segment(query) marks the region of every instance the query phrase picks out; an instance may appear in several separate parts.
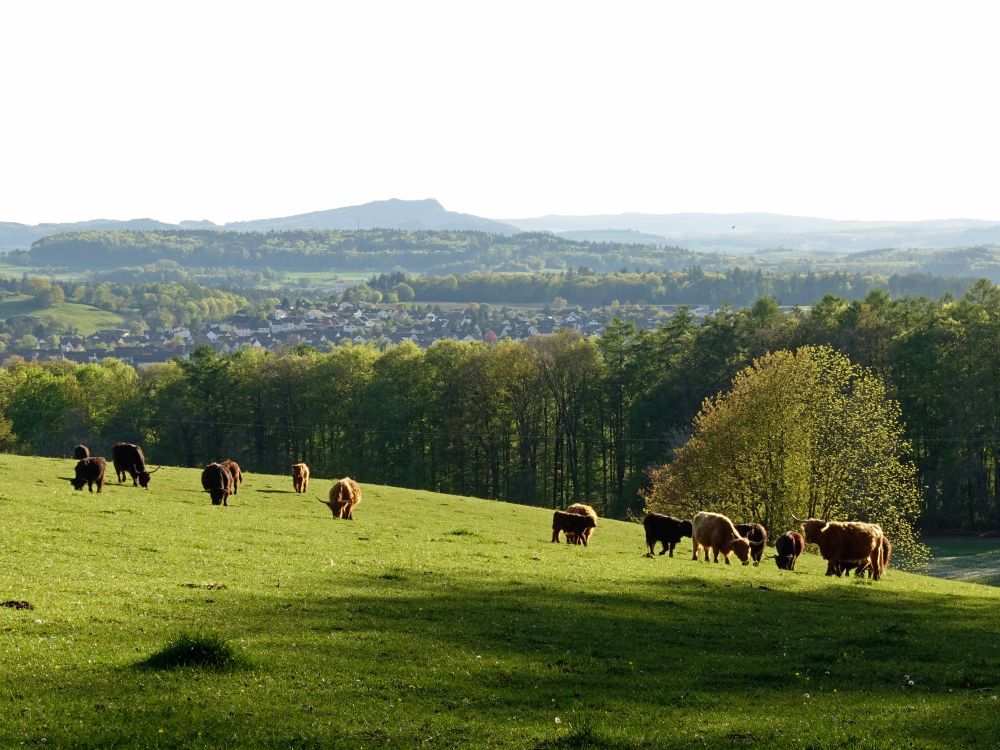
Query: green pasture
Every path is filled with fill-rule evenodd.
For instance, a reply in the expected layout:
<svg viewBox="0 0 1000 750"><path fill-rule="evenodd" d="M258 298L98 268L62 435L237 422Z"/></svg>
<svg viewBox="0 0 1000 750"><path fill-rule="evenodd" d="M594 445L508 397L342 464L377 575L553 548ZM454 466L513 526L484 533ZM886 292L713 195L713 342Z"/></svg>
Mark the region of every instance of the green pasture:
<svg viewBox="0 0 1000 750"><path fill-rule="evenodd" d="M1000 589L889 570L884 581L827 579L821 559L806 554L795 572L690 561L689 539L674 557L646 558L641 526L602 519L588 547L551 543L549 510L366 484L354 521L337 521L314 497L327 493L331 480L313 477L307 495L294 494L290 477L246 473L244 486L228 507L213 507L200 487L198 470L166 467L153 475L150 491L110 482L99 495L71 490L73 461L0 455L0 600L30 601L34 609L0 608L0 747L551 748L995 748L1000 738ZM146 661L182 633L207 634L235 649L238 666L228 670L153 667Z"/></svg>
<svg viewBox="0 0 1000 750"><path fill-rule="evenodd" d="M81 335L89 335L98 330L118 327L122 325L124 319L118 314L101 310L91 306L72 302L61 302L46 308L31 297L24 295L11 295L0 298L0 320L5 320L11 317L27 315L38 317L51 317L67 332L74 330Z"/></svg>
<svg viewBox="0 0 1000 750"><path fill-rule="evenodd" d="M949 537L936 537L926 540L933 553L933 557L929 570L932 575L955 580L1000 586L1000 537L951 536Z"/></svg>

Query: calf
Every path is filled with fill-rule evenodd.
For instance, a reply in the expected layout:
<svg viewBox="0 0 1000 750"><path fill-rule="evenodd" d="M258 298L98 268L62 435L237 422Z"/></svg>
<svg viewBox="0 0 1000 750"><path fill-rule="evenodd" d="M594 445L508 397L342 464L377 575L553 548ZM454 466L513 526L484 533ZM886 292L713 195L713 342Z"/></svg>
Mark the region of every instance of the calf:
<svg viewBox="0 0 1000 750"><path fill-rule="evenodd" d="M238 494L238 490L239 486L242 482L242 472L237 462L231 459L223 460L220 465L226 468L230 473L232 480L231 494L233 495Z"/></svg>
<svg viewBox="0 0 1000 750"><path fill-rule="evenodd" d="M646 538L646 544L649 549L648 556L652 557L655 551L655 547L658 542L662 545L661 556L669 552L669 556L673 557L674 548L680 541L682 537L693 537L692 522L657 513L647 513L643 521Z"/></svg>
<svg viewBox="0 0 1000 750"><path fill-rule="evenodd" d="M227 469L218 463L214 462L204 467L201 478L204 490L210 494L212 505L229 506L227 501L232 485L232 477Z"/></svg>
<svg viewBox="0 0 1000 750"><path fill-rule="evenodd" d="M589 515L581 515L558 510L554 512L552 527L552 542L559 543L559 535L561 531L566 533L568 543L582 544L587 547L588 541L584 531L596 527L595 518ZM570 534L576 535L571 539Z"/></svg>
<svg viewBox="0 0 1000 750"><path fill-rule="evenodd" d="M749 565L750 542L740 535L729 518L720 514L708 512L698 512L692 522L693 560L697 560L699 548L704 549L704 560L708 562L710 548L714 554L714 562L718 562L719 555L723 554L726 565L730 564L728 555L735 554L740 559L743 565Z"/></svg>
<svg viewBox="0 0 1000 750"><path fill-rule="evenodd" d="M303 493L307 491L309 475L309 467L304 463L296 463L291 466L294 490L298 493Z"/></svg>
<svg viewBox="0 0 1000 750"><path fill-rule="evenodd" d="M734 526L740 535L748 539L752 548L750 552L754 566L758 566L762 557L768 537L766 529L762 524L756 523L745 523Z"/></svg>
<svg viewBox="0 0 1000 750"><path fill-rule="evenodd" d="M320 501L329 507L335 518L353 520L353 509L361 500L361 489L357 482L349 477L345 477L334 484L329 493L329 501Z"/></svg>
<svg viewBox="0 0 1000 750"><path fill-rule="evenodd" d="M598 519L598 515L592 506L580 503L575 503L565 508L565 512L580 515L589 515L594 519L595 525L594 527L589 527L583 532L588 542L591 537ZM567 540L571 543L579 543L579 540L575 539L576 535L571 532L567 532Z"/></svg>
<svg viewBox="0 0 1000 750"><path fill-rule="evenodd" d="M776 555L774 557L778 569L793 571L798 557L802 553L805 543L801 534L794 531L787 531L776 539L775 544Z"/></svg>
<svg viewBox="0 0 1000 750"><path fill-rule="evenodd" d="M97 488L97 492L101 493L103 487L106 469L106 460L102 457L92 457L82 459L75 465L75 477L69 480L72 484L75 490L82 490L83 486L87 485L89 492L93 492L93 486L96 482Z"/></svg>

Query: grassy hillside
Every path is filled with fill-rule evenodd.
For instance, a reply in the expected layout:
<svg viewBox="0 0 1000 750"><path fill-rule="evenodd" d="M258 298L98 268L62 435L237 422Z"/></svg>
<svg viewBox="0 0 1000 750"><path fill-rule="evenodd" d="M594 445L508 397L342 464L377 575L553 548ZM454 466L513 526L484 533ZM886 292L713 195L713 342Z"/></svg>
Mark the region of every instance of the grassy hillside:
<svg viewBox="0 0 1000 750"><path fill-rule="evenodd" d="M0 321L16 316L29 315L37 317L51 317L68 332L74 330L82 335L88 335L97 330L119 327L124 319L118 314L98 309L88 305L69 302L62 302L46 308L26 295L12 295L0 299Z"/></svg>
<svg viewBox="0 0 1000 750"><path fill-rule="evenodd" d="M331 481L313 478L308 496L293 494L290 478L252 474L229 508L211 506L195 470L163 468L147 491L111 483L101 495L71 490L72 461L0 455L0 599L30 600L34 610L0 608L0 745L188 747L436 747L557 748L804 747L812 748L993 747L1000 727L1000 589L890 571L880 584L824 578L822 561L807 555L796 572L691 562L689 539L675 558L645 558L642 530L636 525L602 520L589 547L550 544L550 511L367 484L354 522L337 521L312 497L327 492ZM231 671L152 670L140 664L182 631L215 633L236 647L249 664Z"/></svg>

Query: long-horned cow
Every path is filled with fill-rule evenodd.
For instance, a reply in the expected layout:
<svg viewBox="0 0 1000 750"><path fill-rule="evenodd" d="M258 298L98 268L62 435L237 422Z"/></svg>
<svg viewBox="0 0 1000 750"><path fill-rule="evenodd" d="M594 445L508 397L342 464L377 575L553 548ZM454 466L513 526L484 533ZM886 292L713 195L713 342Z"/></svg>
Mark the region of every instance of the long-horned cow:
<svg viewBox="0 0 1000 750"><path fill-rule="evenodd" d="M227 501L232 485L232 476L226 468L218 463L214 462L204 467L201 477L201 480L204 490L210 494L212 505L229 506Z"/></svg>
<svg viewBox="0 0 1000 750"><path fill-rule="evenodd" d="M693 532L693 560L697 560L699 548L704 549L704 560L708 562L710 548L714 554L714 562L718 562L719 555L723 554L726 565L730 564L729 555L734 553L744 566L750 563L750 541L738 533L732 521L722 514L701 511L697 513L692 520Z"/></svg>
<svg viewBox="0 0 1000 750"><path fill-rule="evenodd" d="M142 449L137 445L124 442L116 442L112 448L112 458L118 482L122 483L126 481L126 476L131 476L134 486L140 486L147 489L150 481L150 475L156 471L150 472L147 468Z"/></svg>
<svg viewBox="0 0 1000 750"><path fill-rule="evenodd" d="M763 555L768 536L765 527L759 523L744 523L734 526L740 535L748 539L751 546L751 556L754 566L758 566Z"/></svg>
<svg viewBox="0 0 1000 750"><path fill-rule="evenodd" d="M89 492L93 492L93 484L97 484L97 492L101 493L104 483L106 468L106 461L104 457L90 457L79 460L75 467L75 477L69 480L72 484L75 490L81 490L86 484Z"/></svg>
<svg viewBox="0 0 1000 750"><path fill-rule="evenodd" d="M648 556L653 557L657 543L662 544L661 556L668 553L672 558L675 547L680 541L682 537L693 537L692 520L683 520L667 515L650 512L646 514L643 523L646 539L646 543L649 550Z"/></svg>
<svg viewBox="0 0 1000 750"><path fill-rule="evenodd" d="M881 579L884 568L882 539L884 535L880 527L875 524L860 522L840 522L823 519L800 519L792 516L802 524L805 542L817 544L823 557L828 563L826 574L840 576L847 566L856 567L871 568L873 580Z"/></svg>
<svg viewBox="0 0 1000 750"><path fill-rule="evenodd" d="M309 467L304 463L296 463L291 466L291 470L293 481L293 486L296 493L303 493L307 491L309 476Z"/></svg>
<svg viewBox="0 0 1000 750"><path fill-rule="evenodd" d="M357 482L349 477L345 477L335 482L329 493L329 501L324 501L318 498L321 502L329 507L335 518L353 520L353 508L361 502L361 489Z"/></svg>

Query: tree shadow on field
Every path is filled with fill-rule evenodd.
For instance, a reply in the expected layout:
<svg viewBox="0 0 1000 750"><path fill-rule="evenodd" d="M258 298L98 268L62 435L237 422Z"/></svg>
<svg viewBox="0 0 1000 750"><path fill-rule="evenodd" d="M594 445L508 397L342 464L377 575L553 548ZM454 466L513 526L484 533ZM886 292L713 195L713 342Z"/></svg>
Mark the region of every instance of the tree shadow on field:
<svg viewBox="0 0 1000 750"><path fill-rule="evenodd" d="M326 720L331 747L391 744L387 730L343 719L344 706L317 697L335 683L349 683L356 709L393 703L401 693L420 722L398 744L416 746L453 720L471 727L452 747L476 738L476 726L528 718L590 716L597 722L545 740L536 729L513 734L519 747L726 747L775 746L792 731L809 747L871 747L873 735L956 747L951 721L956 700L971 700L975 690L1000 688L1000 638L992 599L956 601L953 596L901 592L878 586L832 581L828 588L791 590L679 575L651 583L640 593L589 589L583 580L576 591L536 584L487 582L411 570L404 576L379 575L379 571L358 571L358 588L321 597L295 590L294 583L253 597L229 589L217 605L262 672L274 676L283 692L304 691L315 727ZM228 709L231 724L254 728L261 745L299 745L285 734L287 704L261 696L250 717L226 706L231 689L219 690L219 717ZM128 744L142 742L172 708L155 708L130 717ZM61 684L60 699L93 703L92 685L82 676ZM172 706L206 685L176 684L160 686L162 705ZM614 733L621 716L650 723L644 739ZM1000 712L982 710L975 728L988 738L1000 731ZM823 712L810 713L804 695L836 702ZM688 722L700 740L676 736L678 723ZM76 740L98 745L109 738L96 730ZM123 669L113 677L125 683L137 682L136 670ZM147 679L137 690L152 690Z"/></svg>

